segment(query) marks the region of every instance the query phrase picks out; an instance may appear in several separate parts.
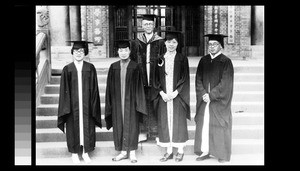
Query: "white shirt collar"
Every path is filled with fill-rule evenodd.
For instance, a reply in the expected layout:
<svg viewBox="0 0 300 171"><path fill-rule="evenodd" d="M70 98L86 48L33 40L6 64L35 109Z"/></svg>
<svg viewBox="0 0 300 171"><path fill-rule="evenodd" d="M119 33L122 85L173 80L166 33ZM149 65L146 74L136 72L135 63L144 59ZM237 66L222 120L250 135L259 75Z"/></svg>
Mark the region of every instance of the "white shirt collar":
<svg viewBox="0 0 300 171"><path fill-rule="evenodd" d="M222 53L220 50L219 52L214 55L213 55L210 53L211 58L213 59Z"/></svg>
<svg viewBox="0 0 300 171"><path fill-rule="evenodd" d="M172 52L167 51L165 54L165 56L175 56L177 52L176 50Z"/></svg>
<svg viewBox="0 0 300 171"><path fill-rule="evenodd" d="M74 63L77 69L77 70L81 70L83 65L83 60L79 62L75 60L74 59Z"/></svg>
<svg viewBox="0 0 300 171"><path fill-rule="evenodd" d="M125 61L121 59L120 62L122 64L127 64L132 60L129 58Z"/></svg>
<svg viewBox="0 0 300 171"><path fill-rule="evenodd" d="M153 32L150 34L145 33L145 35L147 42L152 38L154 33Z"/></svg>

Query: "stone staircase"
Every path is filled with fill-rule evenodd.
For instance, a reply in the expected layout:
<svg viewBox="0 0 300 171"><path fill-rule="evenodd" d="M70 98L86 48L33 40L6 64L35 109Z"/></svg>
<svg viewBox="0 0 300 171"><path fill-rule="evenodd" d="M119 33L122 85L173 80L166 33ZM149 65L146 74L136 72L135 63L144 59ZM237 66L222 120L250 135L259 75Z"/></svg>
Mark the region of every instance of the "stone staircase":
<svg viewBox="0 0 300 171"><path fill-rule="evenodd" d="M253 45L251 46L252 58L259 59L263 59L264 57L264 45Z"/></svg>
<svg viewBox="0 0 300 171"><path fill-rule="evenodd" d="M234 70L234 91L232 105L233 122L232 135L232 158L247 155L255 157L255 155L264 156L264 65L259 61L245 61L233 60ZM36 156L37 164L47 164L47 160L52 159L59 163L59 160L68 158L72 155L67 151L66 136L56 126L59 91L60 76L51 76L51 82L44 89L45 94L41 96L40 104L36 109ZM98 68L96 64L100 92L103 129L96 127L96 148L90 155L93 159L106 156L111 160L111 157L119 153L114 150L112 130L107 130L105 127L104 115L106 80L109 64ZM189 139L185 148L185 155L193 156L195 162L195 157L193 148L195 133L195 122L194 122L196 98L195 91L195 74L199 59L189 58L190 67L191 99L191 105L192 119L188 121ZM137 157L155 156L158 159L165 153L164 149L156 145L155 141L139 143L139 147L137 151ZM243 164L242 161L235 163L237 164ZM263 156L262 159L259 163L263 163ZM157 159L154 163L159 164ZM146 158L144 163L148 164ZM67 162L72 162L69 158Z"/></svg>

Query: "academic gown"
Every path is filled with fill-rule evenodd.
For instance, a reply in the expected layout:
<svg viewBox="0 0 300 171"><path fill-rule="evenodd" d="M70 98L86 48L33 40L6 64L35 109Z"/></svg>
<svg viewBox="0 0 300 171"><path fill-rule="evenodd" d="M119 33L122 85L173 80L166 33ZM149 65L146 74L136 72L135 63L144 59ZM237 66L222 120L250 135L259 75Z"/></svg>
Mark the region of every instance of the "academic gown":
<svg viewBox="0 0 300 171"><path fill-rule="evenodd" d="M196 126L195 142L194 147L195 154L200 155L202 154L201 147L201 143L202 131L205 108L207 103L203 101L202 95L209 92L210 101L209 108L209 153L219 159L223 159L229 161L231 154L231 140L232 122L231 103L233 92L233 86L234 72L232 63L230 59L223 54L218 55L218 56L211 60L210 54L205 56L199 62L196 74L196 114L195 118ZM208 86L210 83L210 93L208 90Z"/></svg>
<svg viewBox="0 0 300 171"><path fill-rule="evenodd" d="M190 119L190 80L188 59L184 56L179 53L177 53L174 60L173 83L173 91L177 90L178 94L173 100L173 127L172 142L179 143L186 142L188 139L187 119L191 120ZM158 64L165 60L163 54L155 63L155 77L153 85L156 91L153 94L152 98L154 105L154 110L157 111L158 117L158 137L160 142L166 143L171 142L169 135L167 112L167 103L163 101L163 100L159 92L162 91L166 93L165 64L159 66Z"/></svg>
<svg viewBox="0 0 300 171"><path fill-rule="evenodd" d="M105 118L107 130L113 127L113 134L114 140L115 150L120 151L127 151L136 150L138 147L139 123L139 118L142 115L147 115L146 101L145 97L140 68L138 64L131 60L127 67L126 77L125 82L125 96L124 121L122 115L120 75L120 61L115 62L110 66L107 78L106 93L105 102Z"/></svg>
<svg viewBox="0 0 300 171"><path fill-rule="evenodd" d="M141 126L141 133L144 134L149 134L150 137L155 136L156 136L157 132L157 116L154 112L153 109L153 105L151 99L151 97L153 93L153 89L152 85L154 73L154 62L158 57L164 53L165 49L164 39L159 36L155 33L154 33L152 37L148 42L145 35L145 33L138 35L137 39L132 42L132 44L131 59L136 62L141 66L141 70L142 74L143 84L145 88L146 100L147 101L148 115L145 117L141 118L142 121ZM149 56L149 61L150 63L148 76L147 73L147 53ZM147 46L149 43L150 47L147 51ZM146 139L141 138L141 142L142 141ZM148 77L149 74L149 79Z"/></svg>
<svg viewBox="0 0 300 171"><path fill-rule="evenodd" d="M69 152L74 153L79 153L80 149L79 126L79 112L78 89L78 77L76 67L73 62L64 67L61 74L60 89L58 112L57 126L60 130L64 132L64 124L66 124L66 137L67 145ZM101 121L101 116L100 99L99 94L97 77L96 70L93 64L83 61L82 72L82 87L83 109L83 120L84 142L84 148L85 152L89 152L94 150L96 137L95 130L95 124L101 128L102 128Z"/></svg>
<svg viewBox="0 0 300 171"><path fill-rule="evenodd" d="M147 42L147 40L145 34L139 34L139 35L136 40L133 41L132 52L132 60L136 62L141 65L141 66L143 81L144 86L148 86L149 85L151 87L153 80L154 67L153 63L158 57L164 53L165 49L164 41L161 37L156 34L153 34L152 38ZM149 82L148 84L147 75L146 63L147 51L147 45L150 44L150 54L149 52L150 58L150 75Z"/></svg>

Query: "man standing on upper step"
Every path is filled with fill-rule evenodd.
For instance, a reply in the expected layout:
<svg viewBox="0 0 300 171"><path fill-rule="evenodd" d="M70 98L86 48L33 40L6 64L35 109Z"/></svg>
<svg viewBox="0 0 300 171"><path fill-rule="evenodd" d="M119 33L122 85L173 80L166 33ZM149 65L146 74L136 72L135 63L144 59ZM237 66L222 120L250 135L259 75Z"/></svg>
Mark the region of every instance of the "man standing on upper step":
<svg viewBox="0 0 300 171"><path fill-rule="evenodd" d="M220 51L224 48L224 43L223 39L228 36L218 34L209 34L204 36L209 38L208 42L209 54L201 58L197 68L196 77L196 113L195 117L196 127L194 150L195 154L200 156L195 160L200 161L211 158L211 155L217 158L219 162L230 161L231 154L232 126L232 121L231 104L233 92L233 88L234 72L231 60Z"/></svg>
<svg viewBox="0 0 300 171"><path fill-rule="evenodd" d="M65 133L65 123L66 125L66 138L68 150L72 153L72 161L77 164L80 163L78 154L83 150L82 157L86 163L92 162L87 153L94 150L95 146L96 136L95 125L102 127L101 122L101 113L99 92L98 87L97 74L94 65L83 60L88 53L88 42L84 41L70 41L74 43L71 52L74 61L63 68L60 83L60 90L58 112L58 116L57 125L59 129Z"/></svg>
<svg viewBox="0 0 300 171"><path fill-rule="evenodd" d="M163 54L165 47L164 43L164 39L159 36L155 31L154 33L156 15L147 14L142 16L142 27L144 31L142 34L138 34L137 40L133 41L132 52L133 61L137 62L141 66L143 81L147 104L148 116L143 117L143 123L140 128L141 128L141 133L139 137L139 141L147 140L147 138L155 139L157 136L157 117L153 109L153 103L151 100L151 96L153 92L152 83L153 85L154 69L154 62L158 57L158 56Z"/></svg>

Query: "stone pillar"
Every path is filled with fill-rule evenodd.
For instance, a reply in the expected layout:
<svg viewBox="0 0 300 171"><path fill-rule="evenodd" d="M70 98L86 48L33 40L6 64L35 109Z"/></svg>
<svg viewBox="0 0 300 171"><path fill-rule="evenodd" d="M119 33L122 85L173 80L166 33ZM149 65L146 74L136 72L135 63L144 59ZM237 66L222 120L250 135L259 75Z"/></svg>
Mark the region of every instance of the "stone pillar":
<svg viewBox="0 0 300 171"><path fill-rule="evenodd" d="M240 56L242 59L246 59L251 57L251 6L241 6L240 17Z"/></svg>
<svg viewBox="0 0 300 171"><path fill-rule="evenodd" d="M254 45L264 45L264 6L252 6L251 11L251 29L252 33L251 38L252 36L251 44Z"/></svg>
<svg viewBox="0 0 300 171"><path fill-rule="evenodd" d="M49 10L50 27L51 39L51 45L54 46L63 46L70 45L70 43L65 42L70 40L70 30L69 11L69 7L67 6L48 6Z"/></svg>
<svg viewBox="0 0 300 171"><path fill-rule="evenodd" d="M69 6L70 25L71 40L75 41L76 40L81 40L81 23L80 14L81 16L80 11L80 6Z"/></svg>

